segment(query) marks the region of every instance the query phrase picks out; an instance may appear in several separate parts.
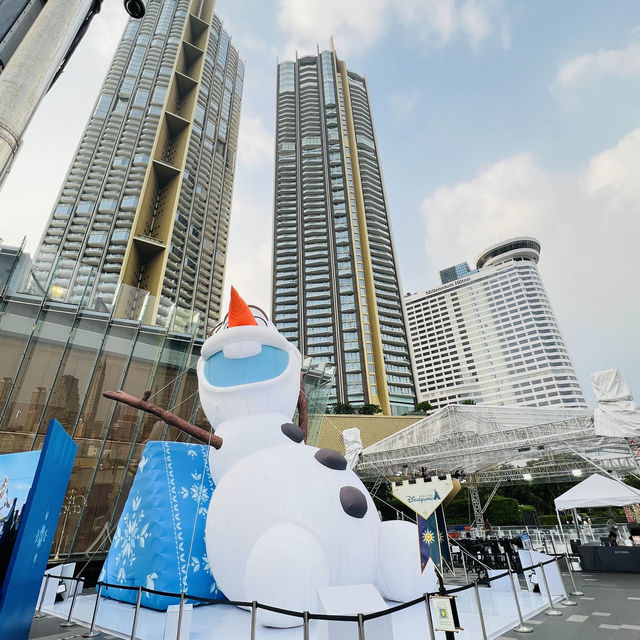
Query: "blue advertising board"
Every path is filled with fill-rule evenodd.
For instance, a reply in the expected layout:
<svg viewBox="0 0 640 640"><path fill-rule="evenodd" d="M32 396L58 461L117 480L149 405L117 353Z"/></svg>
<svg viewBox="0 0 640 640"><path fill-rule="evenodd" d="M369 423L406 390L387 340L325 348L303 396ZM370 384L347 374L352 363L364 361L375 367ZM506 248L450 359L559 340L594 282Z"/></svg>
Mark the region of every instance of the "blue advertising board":
<svg viewBox="0 0 640 640"><path fill-rule="evenodd" d="M23 509L14 547L0 591L0 638L10 638L14 640L27 640L36 606L39 592L77 450L77 446L57 420L52 419L49 423L33 482Z"/></svg>

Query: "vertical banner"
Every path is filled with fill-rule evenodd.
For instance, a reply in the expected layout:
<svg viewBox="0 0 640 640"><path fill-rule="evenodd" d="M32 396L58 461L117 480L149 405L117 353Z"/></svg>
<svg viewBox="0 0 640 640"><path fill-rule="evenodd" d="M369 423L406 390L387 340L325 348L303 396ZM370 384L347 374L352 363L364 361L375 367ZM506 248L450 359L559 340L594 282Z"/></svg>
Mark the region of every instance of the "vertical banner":
<svg viewBox="0 0 640 640"><path fill-rule="evenodd" d="M437 524L435 513L433 513L426 519L417 514L418 531L420 544L421 566L421 572L425 569L428 559L431 558L438 570L442 573L440 547Z"/></svg>
<svg viewBox="0 0 640 640"><path fill-rule="evenodd" d="M49 424L33 481L22 514L13 550L0 591L0 638L10 638L14 640L27 640L36 606L39 592L77 450L77 446L57 420L52 419Z"/></svg>
<svg viewBox="0 0 640 640"><path fill-rule="evenodd" d="M449 542L449 538L447 532L444 510L442 506L439 506L435 512L439 536L441 559L451 571L453 571L453 567Z"/></svg>

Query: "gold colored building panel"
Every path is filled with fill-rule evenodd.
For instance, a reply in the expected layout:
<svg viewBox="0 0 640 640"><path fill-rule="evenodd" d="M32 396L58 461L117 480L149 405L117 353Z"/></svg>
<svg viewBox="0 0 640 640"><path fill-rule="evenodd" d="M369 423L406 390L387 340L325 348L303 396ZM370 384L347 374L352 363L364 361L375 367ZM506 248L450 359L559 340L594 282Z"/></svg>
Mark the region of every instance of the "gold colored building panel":
<svg viewBox="0 0 640 640"><path fill-rule="evenodd" d="M346 415L336 414L324 414L316 446L320 448L332 448L344 454L344 443L342 432L348 429L356 427L360 429L362 443L365 448L419 421L424 416L394 416L350 414Z"/></svg>

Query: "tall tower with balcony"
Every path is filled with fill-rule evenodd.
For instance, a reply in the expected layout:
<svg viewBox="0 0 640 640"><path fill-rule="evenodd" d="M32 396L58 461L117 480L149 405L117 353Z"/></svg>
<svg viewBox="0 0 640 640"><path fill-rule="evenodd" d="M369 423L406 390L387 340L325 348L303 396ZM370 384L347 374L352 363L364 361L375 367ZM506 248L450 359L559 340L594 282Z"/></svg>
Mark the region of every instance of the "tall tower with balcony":
<svg viewBox="0 0 640 640"><path fill-rule="evenodd" d="M219 320L230 214L244 67L214 11L214 0L150 0L143 20L130 20L121 40L43 236L35 262L41 285L68 303L91 298L99 308L117 308L119 316L167 325L176 322L177 309L201 335L211 330Z"/></svg>
<svg viewBox="0 0 640 640"><path fill-rule="evenodd" d="M333 401L355 405L378 404L385 414L400 414L414 409L415 396L395 252L366 78L348 69L332 49L315 56L306 56L278 64L276 141L274 243L272 315L279 330L316 362L330 362L337 367Z"/></svg>

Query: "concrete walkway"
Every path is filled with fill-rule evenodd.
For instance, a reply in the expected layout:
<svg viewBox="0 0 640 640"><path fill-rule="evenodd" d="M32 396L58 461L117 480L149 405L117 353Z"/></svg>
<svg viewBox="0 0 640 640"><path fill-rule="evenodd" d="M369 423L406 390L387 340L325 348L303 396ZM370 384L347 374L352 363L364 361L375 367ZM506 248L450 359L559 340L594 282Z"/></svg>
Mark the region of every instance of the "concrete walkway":
<svg viewBox="0 0 640 640"><path fill-rule="evenodd" d="M519 634L511 631L500 637L500 640L515 640L525 638L547 640L640 640L640 574L605 573L595 572L590 574L574 573L577 589L584 592L584 596L570 598L578 604L570 607L556 606L562 612L562 616L548 616L542 613L527 621L527 625L535 628L532 634ZM566 587L571 586L567 575L563 574Z"/></svg>
<svg viewBox="0 0 640 640"><path fill-rule="evenodd" d="M89 628L78 625L74 625L70 627L60 627L62 619L48 615L42 618L34 618L30 632L29 639L38 640L68 640L81 638L83 633L87 632ZM102 634L98 638L106 640L116 640L112 635Z"/></svg>

